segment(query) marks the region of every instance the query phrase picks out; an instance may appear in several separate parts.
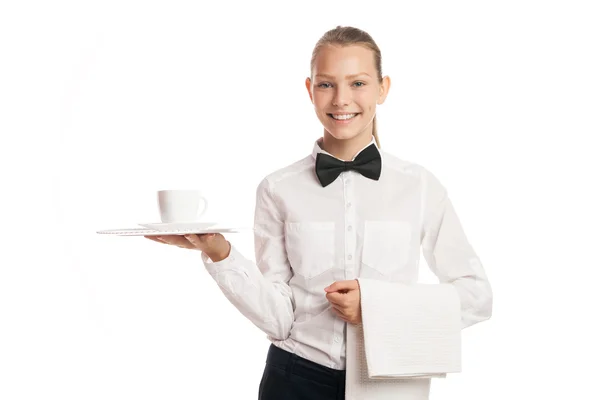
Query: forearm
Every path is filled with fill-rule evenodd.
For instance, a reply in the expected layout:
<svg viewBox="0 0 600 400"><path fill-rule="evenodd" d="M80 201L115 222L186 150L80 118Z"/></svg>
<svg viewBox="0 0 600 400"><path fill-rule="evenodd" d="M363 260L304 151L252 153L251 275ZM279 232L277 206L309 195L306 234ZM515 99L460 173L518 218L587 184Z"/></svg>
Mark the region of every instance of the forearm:
<svg viewBox="0 0 600 400"><path fill-rule="evenodd" d="M228 254L220 260L218 255L215 256L217 261L212 263L208 255L203 253L203 259L208 272L231 303L256 326L268 335L279 340L285 340L289 335L294 318L293 309L292 294L287 282L267 280L261 273L256 264L239 253L234 246L230 246Z"/></svg>
<svg viewBox="0 0 600 400"><path fill-rule="evenodd" d="M428 193L424 227L424 236L422 240L423 254L430 268L436 275L442 283L451 284L456 290L459 296L461 305L462 327L467 327L490 318L492 313L493 294L488 278L478 256L469 242L464 231L455 209L446 192L437 179L429 175Z"/></svg>
<svg viewBox="0 0 600 400"><path fill-rule="evenodd" d="M491 317L492 313L493 296L489 282L476 276L465 276L448 283L453 285L459 295L461 306L461 320L463 329L479 322L485 321Z"/></svg>

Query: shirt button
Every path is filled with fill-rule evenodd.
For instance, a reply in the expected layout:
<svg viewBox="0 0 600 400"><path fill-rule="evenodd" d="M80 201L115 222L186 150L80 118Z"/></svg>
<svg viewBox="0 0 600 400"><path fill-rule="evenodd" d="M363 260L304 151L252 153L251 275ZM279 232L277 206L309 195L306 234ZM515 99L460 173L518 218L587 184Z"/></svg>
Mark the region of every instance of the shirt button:
<svg viewBox="0 0 600 400"><path fill-rule="evenodd" d="M350 260L352 260L352 255L348 255L347 259Z"/></svg>
<svg viewBox="0 0 600 400"><path fill-rule="evenodd" d="M350 231L352 230L352 226L348 226L347 230Z"/></svg>
<svg viewBox="0 0 600 400"><path fill-rule="evenodd" d="M339 336L335 336L334 339L335 342L338 343L340 342L340 338Z"/></svg>
<svg viewBox="0 0 600 400"><path fill-rule="evenodd" d="M346 206L349 208L350 206L351 208L352 203L350 202L348 202Z"/></svg>

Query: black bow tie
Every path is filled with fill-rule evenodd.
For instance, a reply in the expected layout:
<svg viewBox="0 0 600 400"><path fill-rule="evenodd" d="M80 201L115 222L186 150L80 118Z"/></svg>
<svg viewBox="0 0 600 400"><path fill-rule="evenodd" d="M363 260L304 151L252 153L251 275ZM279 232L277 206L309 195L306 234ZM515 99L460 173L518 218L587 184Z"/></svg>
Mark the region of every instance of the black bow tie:
<svg viewBox="0 0 600 400"><path fill-rule="evenodd" d="M349 170L357 171L366 177L374 180L378 180L381 172L381 156L375 144L372 144L361 151L353 161L342 161L325 153L318 153L316 156L316 164L315 166L316 174L323 187L327 186L337 178L341 172Z"/></svg>

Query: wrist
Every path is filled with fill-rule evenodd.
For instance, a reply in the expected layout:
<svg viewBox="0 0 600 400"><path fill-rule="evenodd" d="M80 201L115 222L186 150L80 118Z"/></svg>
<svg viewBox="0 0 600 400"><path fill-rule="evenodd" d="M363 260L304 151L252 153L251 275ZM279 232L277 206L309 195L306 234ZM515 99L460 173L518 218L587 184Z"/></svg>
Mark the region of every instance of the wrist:
<svg viewBox="0 0 600 400"><path fill-rule="evenodd" d="M231 250L231 245L229 241L225 241L225 244L222 249L213 252L207 253L205 254L214 262L218 262L223 260L229 257Z"/></svg>

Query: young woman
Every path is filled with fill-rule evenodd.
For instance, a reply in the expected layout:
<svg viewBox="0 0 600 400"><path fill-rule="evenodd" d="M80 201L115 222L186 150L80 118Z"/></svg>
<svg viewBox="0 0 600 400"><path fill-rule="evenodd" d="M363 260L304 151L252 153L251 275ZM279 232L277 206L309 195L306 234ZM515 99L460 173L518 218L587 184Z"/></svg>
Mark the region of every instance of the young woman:
<svg viewBox="0 0 600 400"><path fill-rule="evenodd" d="M323 137L316 140L310 155L270 174L257 187L254 231L256 263L245 257L220 234L146 237L153 240L185 248L201 250L204 264L223 292L242 314L268 335L271 344L259 390L259 400L299 399L314 400L345 399L345 329L347 323L361 323L360 291L356 277L411 283L417 282L419 254L421 248L429 266L442 282L452 282L459 291L464 327L491 317L492 293L486 276L477 256L469 244L444 188L428 170L416 164L401 160L380 150L376 126L376 107L384 102L390 87L390 78L382 75L380 50L369 34L355 27L338 27L323 34L313 52L306 87L318 117L324 128Z"/></svg>

